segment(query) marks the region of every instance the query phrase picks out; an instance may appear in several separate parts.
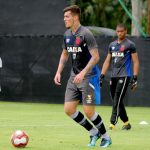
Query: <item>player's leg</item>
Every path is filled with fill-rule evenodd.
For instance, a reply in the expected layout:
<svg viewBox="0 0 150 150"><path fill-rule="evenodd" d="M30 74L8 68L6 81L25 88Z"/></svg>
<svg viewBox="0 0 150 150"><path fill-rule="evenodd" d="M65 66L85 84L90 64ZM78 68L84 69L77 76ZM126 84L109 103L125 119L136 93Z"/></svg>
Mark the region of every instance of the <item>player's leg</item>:
<svg viewBox="0 0 150 150"><path fill-rule="evenodd" d="M120 104L120 119L124 122L124 126L123 124L122 130L127 130L131 129L131 123L130 125L129 121L126 110L124 104Z"/></svg>
<svg viewBox="0 0 150 150"><path fill-rule="evenodd" d="M98 129L96 128L95 127L93 131L93 128L90 132L90 141L88 145L88 147L94 147L96 145L96 141L101 137L101 135ZM84 105L83 103L83 110L87 118L89 119L93 116L95 112L95 108L94 105Z"/></svg>
<svg viewBox="0 0 150 150"><path fill-rule="evenodd" d="M100 136L102 137L102 141L100 145L102 147L107 147L111 144L111 140L106 130L105 126L101 117L96 111L95 113L95 106L93 105L94 106L90 105L92 106L86 105L84 105L83 108L86 115L88 117L98 130L99 132L95 135L92 137L90 137L91 141L90 140L89 146L95 146L96 142L100 137Z"/></svg>
<svg viewBox="0 0 150 150"><path fill-rule="evenodd" d="M97 129L93 127L93 126L81 112L76 109L78 104L78 101L73 101L71 102L65 102L64 107L65 113L70 117L76 122L80 125L84 127L88 132L89 130L90 137L94 137L93 140L95 140L90 142L92 142L92 145L88 145L91 147L94 146L95 142L93 141L97 140L100 136Z"/></svg>
<svg viewBox="0 0 150 150"><path fill-rule="evenodd" d="M128 119L124 106L123 102L123 98L126 91L127 85L128 87L128 82L127 77L122 77L124 78L119 78L118 80L113 82L112 80L112 86L113 88L113 83L116 82L117 82L116 88L113 101L113 108L111 117L110 122L111 120L111 124L115 125L117 123L118 119L118 118L120 115L121 113L121 118L123 117L125 120Z"/></svg>
<svg viewBox="0 0 150 150"><path fill-rule="evenodd" d="M66 114L70 117L76 122L80 125L84 127L88 132L89 130L90 135L92 136L92 135L97 133L97 131L93 126L80 111L77 110L77 106L79 102L80 97L81 99L81 94L77 88L77 86L76 85L72 83L72 79L69 79L66 90L65 97L64 110Z"/></svg>
<svg viewBox="0 0 150 150"><path fill-rule="evenodd" d="M82 88L81 86L82 91L82 95L83 107L84 112L86 115L88 117L98 130L100 134L102 137L102 141L101 145L102 147L106 147L110 145L111 144L111 140L107 133L103 122L101 117L100 116L96 111L95 113L95 105L96 97L101 95L96 95L100 93L96 91L100 91L99 82L92 82L95 81L94 77L90 78L92 79L86 79L82 84ZM96 139L93 145L95 146ZM89 146L91 144L90 142ZM100 98L99 96L98 98ZM97 136L96 134L95 136Z"/></svg>
<svg viewBox="0 0 150 150"><path fill-rule="evenodd" d="M117 113L116 115L117 109L117 103L116 99L114 99L116 91L117 83L117 78L111 78L110 83L110 93L112 101L112 111L110 120L110 124L109 128L110 130L114 130L115 128L115 123L116 117Z"/></svg>
<svg viewBox="0 0 150 150"><path fill-rule="evenodd" d="M124 98L127 91L128 86L130 81L130 77L126 77L122 79L124 83L124 88L122 89L122 93L120 97L120 107L119 105L120 108L119 113L120 119L124 122L124 126L122 128L123 130L127 130L131 129L131 125L130 125L129 121L125 107L124 102Z"/></svg>

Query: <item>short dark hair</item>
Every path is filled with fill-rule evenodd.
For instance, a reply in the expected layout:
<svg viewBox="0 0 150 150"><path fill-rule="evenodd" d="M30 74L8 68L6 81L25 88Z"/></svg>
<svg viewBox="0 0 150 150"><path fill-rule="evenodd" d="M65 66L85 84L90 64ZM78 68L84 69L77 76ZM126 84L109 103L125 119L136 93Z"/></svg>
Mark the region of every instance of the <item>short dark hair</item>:
<svg viewBox="0 0 150 150"><path fill-rule="evenodd" d="M116 29L117 27L124 28L126 30L127 30L126 26L122 23L121 23L117 24L117 25Z"/></svg>
<svg viewBox="0 0 150 150"><path fill-rule="evenodd" d="M72 14L78 15L79 19L80 19L81 14L81 10L79 6L75 5L70 5L72 6L69 6L65 8L64 7L63 13L68 12L66 11L71 11L71 13L74 13Z"/></svg>

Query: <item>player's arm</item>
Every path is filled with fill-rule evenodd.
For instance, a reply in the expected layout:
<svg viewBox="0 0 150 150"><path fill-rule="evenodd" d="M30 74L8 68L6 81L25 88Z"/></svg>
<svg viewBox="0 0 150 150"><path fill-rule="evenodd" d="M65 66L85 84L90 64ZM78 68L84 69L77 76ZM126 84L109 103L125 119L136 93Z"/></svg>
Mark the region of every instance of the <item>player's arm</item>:
<svg viewBox="0 0 150 150"><path fill-rule="evenodd" d="M94 48L89 51L91 55L91 59L90 60L84 69L77 75L75 76L77 77L75 77L73 82L76 83L81 83L87 73L97 64L99 60L99 56L98 49L96 48Z"/></svg>
<svg viewBox="0 0 150 150"><path fill-rule="evenodd" d="M106 58L103 64L101 72L100 81L100 87L102 87L102 83L106 73L109 68L111 60L112 57L110 53L108 53Z"/></svg>
<svg viewBox="0 0 150 150"><path fill-rule="evenodd" d="M137 88L137 78L139 70L139 63L138 54L136 53L132 53L131 55L133 63L133 77L131 81L131 89L134 90Z"/></svg>
<svg viewBox="0 0 150 150"><path fill-rule="evenodd" d="M109 68L111 60L112 57L110 53L108 53L106 58L103 64L101 74L105 75L107 71Z"/></svg>
<svg viewBox="0 0 150 150"><path fill-rule="evenodd" d="M60 85L61 85L61 74L64 68L66 63L68 60L69 55L67 51L68 50L63 49L60 59L57 71L56 72L56 76L55 74L54 80L55 84Z"/></svg>
<svg viewBox="0 0 150 150"><path fill-rule="evenodd" d="M139 63L138 54L136 53L132 53L131 56L132 56L133 66L133 75L136 75L137 77L139 70Z"/></svg>

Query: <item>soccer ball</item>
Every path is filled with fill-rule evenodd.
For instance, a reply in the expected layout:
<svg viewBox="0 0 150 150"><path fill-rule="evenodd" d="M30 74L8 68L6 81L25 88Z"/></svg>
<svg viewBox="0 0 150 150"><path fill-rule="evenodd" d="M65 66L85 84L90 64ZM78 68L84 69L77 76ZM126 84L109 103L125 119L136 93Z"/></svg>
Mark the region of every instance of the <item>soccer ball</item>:
<svg viewBox="0 0 150 150"><path fill-rule="evenodd" d="M21 146L21 148L25 147L28 143L29 139L29 136L25 133L27 132L20 130L16 130L11 136L11 143L12 143L14 147L16 147L20 148Z"/></svg>

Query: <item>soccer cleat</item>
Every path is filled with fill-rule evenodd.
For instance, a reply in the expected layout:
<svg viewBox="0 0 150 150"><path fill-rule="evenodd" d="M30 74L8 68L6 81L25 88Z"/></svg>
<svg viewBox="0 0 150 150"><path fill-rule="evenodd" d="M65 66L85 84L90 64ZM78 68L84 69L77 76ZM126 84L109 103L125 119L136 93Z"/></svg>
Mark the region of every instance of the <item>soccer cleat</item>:
<svg viewBox="0 0 150 150"><path fill-rule="evenodd" d="M109 130L115 130L115 125L111 124L110 123Z"/></svg>
<svg viewBox="0 0 150 150"><path fill-rule="evenodd" d="M99 139L100 139L101 136L99 132L94 136L90 136L90 144L89 142L88 147L94 147L96 145L96 141Z"/></svg>
<svg viewBox="0 0 150 150"><path fill-rule="evenodd" d="M105 148L112 144L111 138L109 139L107 139L103 138L101 142L100 147Z"/></svg>
<svg viewBox="0 0 150 150"><path fill-rule="evenodd" d="M131 128L131 124L129 122L128 124L123 126L122 129L123 130L130 130Z"/></svg>

